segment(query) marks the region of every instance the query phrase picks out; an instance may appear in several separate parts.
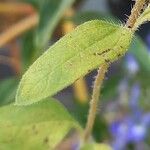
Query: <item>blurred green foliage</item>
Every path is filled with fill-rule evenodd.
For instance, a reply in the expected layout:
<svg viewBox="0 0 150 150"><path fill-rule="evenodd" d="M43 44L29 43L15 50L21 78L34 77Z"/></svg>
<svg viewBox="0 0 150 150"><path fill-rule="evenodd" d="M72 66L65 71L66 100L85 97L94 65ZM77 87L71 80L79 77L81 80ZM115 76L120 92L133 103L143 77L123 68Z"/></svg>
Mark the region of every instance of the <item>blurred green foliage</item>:
<svg viewBox="0 0 150 150"><path fill-rule="evenodd" d="M24 37L22 51L22 55L24 62L24 66L25 68L33 62L38 56L42 54L49 44L50 40L54 30L56 29L56 27L68 8L73 4L74 0L27 0L27 2L32 4L36 9L39 15L39 23L36 28L37 29L34 29L25 35L27 36Z"/></svg>
<svg viewBox="0 0 150 150"><path fill-rule="evenodd" d="M20 107L14 106L12 102L14 102L16 91L19 81L20 76L17 78L11 78L0 81L0 106L2 106L0 109L0 149L10 150L11 149L19 150L24 148L25 149L46 149L55 147L66 135L72 128L79 128L82 130L80 126L84 127L87 119L88 108L89 108L87 103L84 107L80 104L76 104L71 112L72 116L64 109L62 105L55 100L50 98L46 101L40 102L40 103L25 107L24 106ZM71 17L67 18L64 15L67 9L71 7L76 0L21 0L32 5L36 10L39 15L39 24L33 29L25 33L22 38L22 73L32 64L37 57L43 53L43 52L48 46L52 40L52 35L62 19L64 21L68 20L72 21L75 25L79 25L85 22L90 20L97 19L107 20L110 22L120 24L118 20L110 14L104 14L97 12L93 11L89 11L79 12L75 10L75 15ZM129 76L128 72L123 65L124 59L120 60L119 66L121 70L114 75L108 78L104 83L104 87L102 90L102 103L110 102L112 98L117 100L118 90L118 86L120 83L120 81L126 77L130 83L130 88L135 82L139 82L141 86L141 90L140 105L145 111L149 111L150 107L149 102L150 93L149 95L150 87L149 77L150 75L150 55L144 42L141 38L136 35L130 47L129 51L134 57L138 63L140 67L140 69L137 74L132 77ZM93 133L95 141L102 142L110 138L108 131L108 126L106 121L101 115L101 119L97 114L96 121L94 127ZM90 144L84 146L83 150L95 150L99 149L106 150L110 148L105 145ZM79 123L79 124L71 117L73 116ZM47 135L50 139L50 142L47 137ZM77 1L80 3L80 0Z"/></svg>
<svg viewBox="0 0 150 150"><path fill-rule="evenodd" d="M18 79L14 78L10 78L8 79L7 79L0 81L0 104L1 106L4 105L8 104L14 101L16 93L17 88L19 81Z"/></svg>

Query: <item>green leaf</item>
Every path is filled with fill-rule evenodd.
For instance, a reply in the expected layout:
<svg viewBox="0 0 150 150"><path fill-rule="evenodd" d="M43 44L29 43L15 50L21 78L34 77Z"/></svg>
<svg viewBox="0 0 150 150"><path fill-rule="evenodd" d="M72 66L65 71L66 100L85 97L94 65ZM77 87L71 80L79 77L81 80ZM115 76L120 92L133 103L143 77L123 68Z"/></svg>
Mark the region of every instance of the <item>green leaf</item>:
<svg viewBox="0 0 150 150"><path fill-rule="evenodd" d="M25 106L17 107L19 106L10 105L3 107L0 108L0 149L3 150L43 150L54 149L54 148L66 135L72 128L76 128L76 129L81 131L80 127L78 125L65 109L57 100L51 99L36 104L24 107Z"/></svg>
<svg viewBox="0 0 150 150"><path fill-rule="evenodd" d="M142 70L147 71L145 72L150 72L150 55L147 48L146 47L146 46L140 37L137 36L133 41L129 50L129 52L130 52L134 55L138 62Z"/></svg>
<svg viewBox="0 0 150 150"><path fill-rule="evenodd" d="M19 86L16 97L16 104L25 105L33 103L55 94L67 86L71 84L79 78L85 75L92 70L98 67L104 63L112 62L116 60L125 53L129 45L132 38L132 33L130 29L121 26L117 26L103 21L95 20L83 24L78 27L72 32L65 36L60 40L50 47L48 51L47 51L39 58L38 58L25 74L22 79Z"/></svg>
<svg viewBox="0 0 150 150"><path fill-rule="evenodd" d="M79 25L87 21L89 21L95 19L108 20L112 20L112 17L114 22L114 18L112 16L105 14L105 15L99 12L93 11L86 11L84 12L77 12L74 16L67 18L66 19L70 20L76 24L77 25Z"/></svg>
<svg viewBox="0 0 150 150"><path fill-rule="evenodd" d="M37 29L36 38L36 48L41 50L42 49L46 46L48 45L50 37L51 37L53 32L56 27L56 26L64 14L65 11L73 4L74 0L45 0L43 3L43 5L40 10L40 19L39 24Z"/></svg>
<svg viewBox="0 0 150 150"><path fill-rule="evenodd" d="M25 3L30 3L32 5L37 9L39 8L44 0L43 1L39 0L20 0L23 1Z"/></svg>
<svg viewBox="0 0 150 150"><path fill-rule="evenodd" d="M44 51L47 46L54 31L60 20L67 9L73 4L74 0L24 0L27 2L32 4L37 10L40 16L39 23L37 27L32 31L28 32L25 36L23 40L22 50L24 67L25 68L32 62Z"/></svg>
<svg viewBox="0 0 150 150"><path fill-rule="evenodd" d="M113 149L109 146L105 144L87 144L82 148L80 149L83 150L111 150Z"/></svg>
<svg viewBox="0 0 150 150"><path fill-rule="evenodd" d="M147 8L145 10L140 16L137 20L134 26L134 29L137 29L139 26L148 21L150 21L150 3Z"/></svg>
<svg viewBox="0 0 150 150"><path fill-rule="evenodd" d="M33 31L30 31L24 34L26 35L23 36L22 43L22 56L23 66L23 70L27 68L33 61L34 54L36 50L35 47L34 40L35 34L35 30L31 30Z"/></svg>
<svg viewBox="0 0 150 150"><path fill-rule="evenodd" d="M5 105L11 102L13 102L11 101L15 99L15 98L17 87L17 86L19 82L16 78L11 78L7 79L0 81L0 105Z"/></svg>
<svg viewBox="0 0 150 150"><path fill-rule="evenodd" d="M79 25L83 23L88 21L97 19L102 20L110 20L115 23L118 23L119 21L109 14L105 14L105 15L99 12L93 11L87 11L83 12L78 12L73 16L68 18L64 18L70 20L73 22L74 22L75 25Z"/></svg>

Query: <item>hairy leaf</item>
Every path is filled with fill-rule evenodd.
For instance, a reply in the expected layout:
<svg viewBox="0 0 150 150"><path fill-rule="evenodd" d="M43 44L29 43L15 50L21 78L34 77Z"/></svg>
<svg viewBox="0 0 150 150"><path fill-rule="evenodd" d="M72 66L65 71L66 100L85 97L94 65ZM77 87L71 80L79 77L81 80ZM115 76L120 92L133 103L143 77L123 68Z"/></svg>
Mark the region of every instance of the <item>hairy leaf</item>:
<svg viewBox="0 0 150 150"><path fill-rule="evenodd" d="M148 21L150 21L150 3L147 8L145 10L137 20L134 26L134 29L136 29L142 24Z"/></svg>
<svg viewBox="0 0 150 150"><path fill-rule="evenodd" d="M71 84L79 78L85 75L92 70L99 67L102 63L108 63L112 62L116 60L125 53L130 43L132 37L132 33L130 29L121 26L117 26L103 21L95 20L83 24L78 27L72 32L65 36L60 40L50 47L48 51L47 51L39 58L38 58L25 74L22 79L19 86L16 97L16 104L20 104L24 105L32 103L41 100L46 97L53 95L62 89Z"/></svg>
<svg viewBox="0 0 150 150"><path fill-rule="evenodd" d="M69 114L65 109L57 100L51 99L52 100L47 100L36 104L24 107L24 106L20 107L12 105L5 106L0 108L0 149L3 150L49 150L54 149L54 148L66 135L70 130L70 129L75 128L80 130L80 127L78 125Z"/></svg>

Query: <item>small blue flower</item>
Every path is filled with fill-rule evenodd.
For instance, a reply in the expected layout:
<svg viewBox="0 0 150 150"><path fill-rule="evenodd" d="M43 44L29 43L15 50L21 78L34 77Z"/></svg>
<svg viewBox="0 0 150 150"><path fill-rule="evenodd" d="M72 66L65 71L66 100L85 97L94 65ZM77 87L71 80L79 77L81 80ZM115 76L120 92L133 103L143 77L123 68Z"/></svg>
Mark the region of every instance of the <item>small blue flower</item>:
<svg viewBox="0 0 150 150"><path fill-rule="evenodd" d="M134 55L129 54L127 55L126 56L126 64L125 62L126 67L129 72L129 73L134 74L136 74L139 70L139 66L137 62L133 56Z"/></svg>
<svg viewBox="0 0 150 150"><path fill-rule="evenodd" d="M146 39L149 51L150 51L150 33L149 33Z"/></svg>
<svg viewBox="0 0 150 150"><path fill-rule="evenodd" d="M139 100L141 91L140 89L140 85L137 83L135 83L131 89L131 91L129 105L132 111L131 110L131 114L127 114L125 117L114 120L110 125L110 131L113 138L112 146L114 150L125 150L128 143L136 143L143 142L147 135L148 129L150 129L150 113L143 113L139 106Z"/></svg>
<svg viewBox="0 0 150 150"><path fill-rule="evenodd" d="M134 115L134 118L140 118L142 111L139 106L139 99L141 92L140 85L137 83L135 83L132 88L131 91L129 102L130 108L132 111L132 115Z"/></svg>
<svg viewBox="0 0 150 150"><path fill-rule="evenodd" d="M131 108L134 108L132 109L139 107L139 102L138 104L141 91L140 86L138 83L135 83L132 88L131 90L130 99L130 104Z"/></svg>
<svg viewBox="0 0 150 150"><path fill-rule="evenodd" d="M144 113L142 120L143 124L148 128L150 128L150 112L145 114Z"/></svg>
<svg viewBox="0 0 150 150"><path fill-rule="evenodd" d="M123 139L122 141L122 138L115 140L114 141L112 144L112 146L113 150L124 150L126 145L126 143Z"/></svg>
<svg viewBox="0 0 150 150"><path fill-rule="evenodd" d="M135 123L134 118L128 116L128 118L124 118L123 120L117 121L112 123L110 127L110 131L112 135L114 140L112 144L113 149L116 150L120 150L125 149L127 144L130 143L136 143L144 141L145 137L146 139L147 132L147 128L145 124L145 123L142 122L143 119L142 118L140 122L136 122ZM150 116L148 119L150 120Z"/></svg>
<svg viewBox="0 0 150 150"><path fill-rule="evenodd" d="M135 124L131 127L130 132L131 137L129 138L131 138L130 141L132 142L136 142L137 143L143 141L145 139L147 130L145 126L144 127L143 123L138 123L136 124Z"/></svg>

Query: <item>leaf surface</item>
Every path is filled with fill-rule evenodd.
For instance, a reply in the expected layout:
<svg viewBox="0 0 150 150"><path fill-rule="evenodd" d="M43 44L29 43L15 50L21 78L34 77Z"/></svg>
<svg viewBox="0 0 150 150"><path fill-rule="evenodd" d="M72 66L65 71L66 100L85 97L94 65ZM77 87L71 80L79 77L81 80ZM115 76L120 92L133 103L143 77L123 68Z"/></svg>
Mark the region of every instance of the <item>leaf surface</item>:
<svg viewBox="0 0 150 150"><path fill-rule="evenodd" d="M44 54L35 61L24 75L21 81L17 92L16 99L16 104L27 105L43 99L47 97L55 94L67 86L71 84L79 78L85 75L92 70L97 68L104 63L108 63L112 62L116 60L125 53L129 45L132 38L132 34L131 30L121 26L117 26L103 21L98 20L94 20L83 24L78 27L72 32L65 36L48 49Z"/></svg>
<svg viewBox="0 0 150 150"><path fill-rule="evenodd" d="M53 99L50 99L33 105L27 106L20 106L8 105L0 108L0 149L3 150L35 150L33 149L40 150L50 150L54 148L66 135L72 128L77 128L80 130L78 125L65 109L58 101Z"/></svg>

